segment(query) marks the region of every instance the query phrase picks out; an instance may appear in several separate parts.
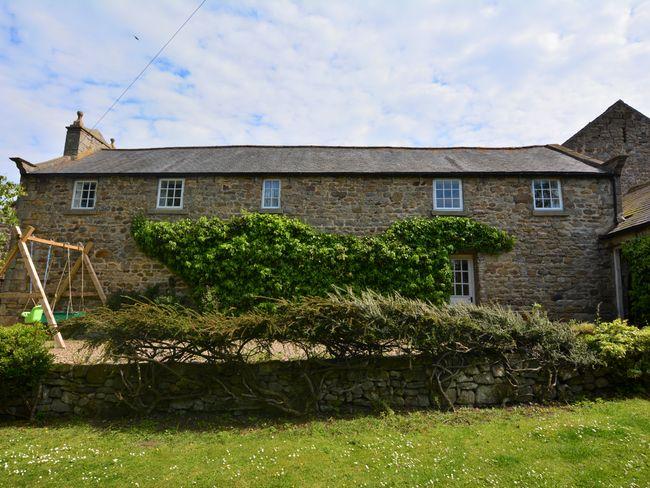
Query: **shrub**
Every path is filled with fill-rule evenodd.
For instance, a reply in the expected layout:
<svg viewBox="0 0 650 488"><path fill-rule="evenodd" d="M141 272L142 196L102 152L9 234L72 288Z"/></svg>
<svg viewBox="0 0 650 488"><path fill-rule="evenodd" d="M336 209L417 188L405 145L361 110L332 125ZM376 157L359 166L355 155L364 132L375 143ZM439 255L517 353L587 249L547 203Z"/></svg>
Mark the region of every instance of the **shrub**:
<svg viewBox="0 0 650 488"><path fill-rule="evenodd" d="M341 358L390 354L397 352L416 356L421 355L432 358L449 357L493 357L516 353L547 366L551 364L588 363L592 358L575 339L576 335L567 323L550 321L544 314L523 315L497 305L483 306L464 304L438 306L428 302L403 297L398 294L383 296L371 291L355 294L348 291L333 293L325 297L308 297L295 301L282 301L272 319L286 327L287 339L309 349L323 348L333 357Z"/></svg>
<svg viewBox="0 0 650 488"><path fill-rule="evenodd" d="M239 316L227 316L217 311L201 313L183 306L148 302L131 301L123 304L119 309L99 308L86 316L70 319L60 325L61 330L71 337L85 339L90 348L101 348L109 359L116 357L137 361L180 362L206 361L211 363L234 361L245 361L251 356L269 350L269 343L277 336L269 326L269 322L256 313Z"/></svg>
<svg viewBox="0 0 650 488"><path fill-rule="evenodd" d="M28 404L27 409L31 410L35 395L42 379L48 371L52 363L52 356L44 345L48 337L44 329L31 325L18 324L8 327L0 327L0 383L2 387L0 391L1 404L5 405L9 402L13 402L17 399Z"/></svg>
<svg viewBox="0 0 650 488"><path fill-rule="evenodd" d="M650 374L650 328L637 329L623 320L578 324L552 321L537 307L525 315L496 305L484 306L465 304L438 306L426 301L405 298L398 294L382 295L370 291L359 293L339 290L324 297L304 297L293 300L279 300L271 311L252 311L235 316L216 311L201 312L178 305L169 305L151 302L133 302L116 311L101 308L86 316L68 320L62 325L65 332L73 331L87 339L91 347L103 347L107 355L134 360L154 360L160 362L252 362L272 354L272 345L278 343L287 344L311 357L329 357L339 359L378 357L397 354L410 356L443 357L503 357L516 353L546 368L558 368L568 365L604 365L632 377Z"/></svg>
<svg viewBox="0 0 650 488"><path fill-rule="evenodd" d="M598 322L594 324L581 324L574 329L581 335L590 350L594 351L599 361L611 369L618 371L626 377L637 378L650 375L650 326L641 329L628 325L626 320L617 319L611 322Z"/></svg>
<svg viewBox="0 0 650 488"><path fill-rule="evenodd" d="M232 316L217 312L200 313L184 307L138 302L114 311L105 308L83 317L66 321L64 328L81 327L91 346L104 346L107 354L135 360L155 360L163 362L186 362L199 360L211 362L250 361L257 359L260 354L270 354L273 343L288 344L312 356L325 356L342 359L391 355L471 357L500 356L517 352L544 365L587 364L593 359L569 324L550 321L544 314L534 313L526 316L498 306L477 306L473 305L439 306L421 300L409 299L396 294L385 296L372 292L355 293L338 291L325 297L304 297L293 301L279 300L273 311L253 312Z"/></svg>
<svg viewBox="0 0 650 488"><path fill-rule="evenodd" d="M623 244L622 249L622 254L624 258L629 265L630 275L630 288L629 292L630 306L630 315L633 323L637 324L650 325L650 236L640 236Z"/></svg>
<svg viewBox="0 0 650 488"><path fill-rule="evenodd" d="M336 287L350 287L356 291L371 289L381 293L397 292L406 297L423 299L438 304L446 302L451 292L450 254L461 251L496 253L511 250L514 242L507 233L467 218L449 217L408 219L397 222L381 235L361 237L320 232L299 220L268 214L246 214L227 220L203 218L173 222L148 221L141 217L134 219L131 232L144 253L159 260L193 287L196 295L210 294L222 310L244 311L275 298L293 298L303 296L324 296Z"/></svg>

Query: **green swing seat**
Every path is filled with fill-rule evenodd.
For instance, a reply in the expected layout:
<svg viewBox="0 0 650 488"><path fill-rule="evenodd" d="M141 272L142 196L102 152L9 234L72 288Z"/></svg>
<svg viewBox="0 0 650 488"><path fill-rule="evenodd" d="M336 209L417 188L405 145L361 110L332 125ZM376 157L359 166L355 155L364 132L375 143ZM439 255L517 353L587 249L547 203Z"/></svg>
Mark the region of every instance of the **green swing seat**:
<svg viewBox="0 0 650 488"><path fill-rule="evenodd" d="M37 305L28 312L22 312L21 315L25 324L31 324L40 322L46 324L47 324L47 319L43 312L42 305ZM86 312L73 312L59 311L57 312L53 312L54 317L57 323L61 322L67 319L75 317L80 317L85 316Z"/></svg>
<svg viewBox="0 0 650 488"><path fill-rule="evenodd" d="M57 323L59 323L65 320L76 317L82 317L86 315L86 312L71 312L69 313L65 311L58 311L52 312ZM43 315L40 319L42 323L47 323L47 318Z"/></svg>
<svg viewBox="0 0 650 488"><path fill-rule="evenodd" d="M22 312L21 315L25 324L30 324L34 323L41 322L44 317L43 314L43 310L41 305L37 305L32 308L29 312Z"/></svg>

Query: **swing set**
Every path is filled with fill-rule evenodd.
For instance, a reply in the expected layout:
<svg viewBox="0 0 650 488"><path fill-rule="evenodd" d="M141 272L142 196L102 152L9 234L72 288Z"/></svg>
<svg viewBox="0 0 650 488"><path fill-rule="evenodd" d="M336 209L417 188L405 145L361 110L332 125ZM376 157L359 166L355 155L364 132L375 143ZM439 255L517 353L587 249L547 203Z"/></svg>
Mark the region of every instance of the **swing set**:
<svg viewBox="0 0 650 488"><path fill-rule="evenodd" d="M84 314L84 295L90 295L97 296L105 306L106 296L90 260L89 253L93 246L93 242L88 242L85 246L80 243L76 245L59 242L34 236L34 227L29 226L24 234L19 227L15 225L16 243L9 252L6 260L0 271L0 276L4 276L11 263L20 255L29 277L29 292L2 292L0 296L27 299L24 308L26 310L31 301L33 305L30 311L25 311L21 315L26 323L37 323L43 321L43 317L53 333L56 346L60 348L65 348L65 343L58 329L58 321ZM65 254L66 260L58 283L51 301L47 297L45 290L52 266L53 253L54 249L62 249ZM47 245L48 249L44 274L42 282L33 261L35 243ZM81 270L81 293L72 293L72 281ZM84 294L85 278L87 273L96 291L96 294ZM67 305L65 310L54 312L56 306L60 299L65 296L67 291ZM81 309L76 312L73 306L73 295L80 297ZM71 252L81 253L73 264L71 258Z"/></svg>

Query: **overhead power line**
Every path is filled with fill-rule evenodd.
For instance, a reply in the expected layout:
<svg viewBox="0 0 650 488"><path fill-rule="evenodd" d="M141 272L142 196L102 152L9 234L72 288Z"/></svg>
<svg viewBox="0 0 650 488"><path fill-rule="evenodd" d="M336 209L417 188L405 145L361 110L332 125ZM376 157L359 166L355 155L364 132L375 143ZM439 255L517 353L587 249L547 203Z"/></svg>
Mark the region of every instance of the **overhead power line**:
<svg viewBox="0 0 650 488"><path fill-rule="evenodd" d="M92 127L94 129L117 104L128 91L132 87L164 50L173 40L176 36L198 11L206 2L208 0L203 0L173 34L132 81L121 93L110 106L102 115Z"/></svg>

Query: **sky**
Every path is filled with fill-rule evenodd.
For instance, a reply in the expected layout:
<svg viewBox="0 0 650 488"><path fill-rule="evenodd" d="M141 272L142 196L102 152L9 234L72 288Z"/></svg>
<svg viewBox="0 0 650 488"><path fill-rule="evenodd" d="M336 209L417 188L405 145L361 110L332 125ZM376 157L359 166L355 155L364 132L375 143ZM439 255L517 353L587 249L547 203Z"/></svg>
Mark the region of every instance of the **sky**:
<svg viewBox="0 0 650 488"><path fill-rule="evenodd" d="M175 39L97 128L119 148L243 144L288 144L436 146L503 146L561 143L619 98L650 115L650 0L574 1L434 1L370 1L208 0ZM90 128L196 7L201 0L0 1L0 173L16 181L19 175L9 157L18 156L35 163L62 155L66 127L81 109Z"/></svg>

